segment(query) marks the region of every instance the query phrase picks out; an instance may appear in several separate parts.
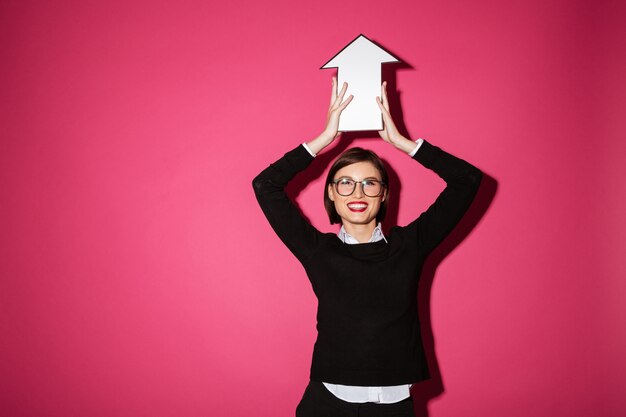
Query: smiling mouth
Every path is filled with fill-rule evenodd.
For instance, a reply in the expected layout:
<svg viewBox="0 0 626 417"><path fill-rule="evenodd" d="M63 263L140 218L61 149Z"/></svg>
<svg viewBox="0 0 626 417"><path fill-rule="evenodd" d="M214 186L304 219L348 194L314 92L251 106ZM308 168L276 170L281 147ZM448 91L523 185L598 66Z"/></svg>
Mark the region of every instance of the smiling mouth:
<svg viewBox="0 0 626 417"><path fill-rule="evenodd" d="M364 202L355 202L347 204L347 206L350 211L357 212L362 212L366 210L368 206L368 204Z"/></svg>

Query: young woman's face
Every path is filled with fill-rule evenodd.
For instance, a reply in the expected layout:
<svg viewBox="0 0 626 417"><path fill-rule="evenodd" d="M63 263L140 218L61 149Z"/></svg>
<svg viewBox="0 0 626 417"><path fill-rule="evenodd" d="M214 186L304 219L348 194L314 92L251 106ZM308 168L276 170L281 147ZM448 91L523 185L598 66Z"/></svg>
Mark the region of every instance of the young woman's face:
<svg viewBox="0 0 626 417"><path fill-rule="evenodd" d="M376 224L376 218L382 202L387 198L387 194L386 187L383 187L381 194L375 197L368 196L363 191L363 187L362 183L357 183L353 193L347 196L341 195L337 192L337 187L333 184L329 184L328 192L330 200L334 202L335 209L341 218L343 224L350 223L356 225L363 225L372 223ZM333 179L336 181L345 178L356 181L371 180L381 181L381 175L374 165L369 162L359 162L347 166L337 171ZM368 194L372 194L371 190Z"/></svg>

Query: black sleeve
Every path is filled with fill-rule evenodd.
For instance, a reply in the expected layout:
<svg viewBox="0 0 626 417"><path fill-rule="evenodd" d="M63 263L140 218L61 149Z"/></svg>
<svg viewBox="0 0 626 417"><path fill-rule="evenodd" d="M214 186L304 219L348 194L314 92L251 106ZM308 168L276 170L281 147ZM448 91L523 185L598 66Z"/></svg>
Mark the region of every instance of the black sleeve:
<svg viewBox="0 0 626 417"><path fill-rule="evenodd" d="M478 190L482 177L482 172L477 168L467 162L452 155L429 143L424 141L413 158L424 166L439 175L446 183L446 187L437 198L433 204L414 221L407 226L407 233L417 233L418 242L421 248L428 254L446 237L460 220L471 204Z"/></svg>
<svg viewBox="0 0 626 417"><path fill-rule="evenodd" d="M312 162L313 158L304 147L300 145L262 171L252 182L256 197L263 212L277 235L295 256L302 262L308 258L317 244L321 233L310 224L302 215L300 211L287 195L285 191L285 186L297 173L305 169Z"/></svg>

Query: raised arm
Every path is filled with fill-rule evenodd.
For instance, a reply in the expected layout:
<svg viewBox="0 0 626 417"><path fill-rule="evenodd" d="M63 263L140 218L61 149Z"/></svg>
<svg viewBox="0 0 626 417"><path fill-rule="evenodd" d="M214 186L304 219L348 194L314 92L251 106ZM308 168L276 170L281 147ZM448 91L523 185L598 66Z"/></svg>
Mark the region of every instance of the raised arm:
<svg viewBox="0 0 626 417"><path fill-rule="evenodd" d="M479 169L467 162L448 153L424 140L413 158L425 167L434 171L446 182L446 187L439 195L433 204L406 228L411 229L417 234L420 246L426 253L430 253L453 229L471 205L481 183L482 173Z"/></svg>
<svg viewBox="0 0 626 417"><path fill-rule="evenodd" d="M319 233L302 215L300 211L286 194L285 189L288 182L299 172L305 169L312 162L313 156L300 144L298 147L287 153L281 158L262 171L253 181L253 186L258 203L270 224L278 236L294 255L301 261L305 261L316 246Z"/></svg>
<svg viewBox="0 0 626 417"><path fill-rule="evenodd" d="M381 91L382 99L377 97L377 102L383 115L384 129L379 132L382 139L404 152L408 153L425 167L434 171L446 182L446 187L431 206L407 227L409 233L416 233L421 248L427 253L431 252L450 232L460 220L471 204L478 190L482 177L482 173L479 169L465 161L456 157L425 141L421 141L418 145L401 135L398 131L390 115L386 89L386 82L384 82Z"/></svg>
<svg viewBox="0 0 626 417"><path fill-rule="evenodd" d="M333 76L332 85L331 103L328 111L325 129L319 136L307 143L308 150L301 145L286 154L261 172L253 181L253 186L257 200L270 224L281 240L300 261L305 261L315 248L320 234L302 215L299 210L286 194L285 188L289 181L299 172L305 169L312 161L314 156L339 137L338 126L340 114L352 99L352 95L343 101L347 86L345 82L341 91L337 94L337 80ZM309 153L309 149L313 154Z"/></svg>

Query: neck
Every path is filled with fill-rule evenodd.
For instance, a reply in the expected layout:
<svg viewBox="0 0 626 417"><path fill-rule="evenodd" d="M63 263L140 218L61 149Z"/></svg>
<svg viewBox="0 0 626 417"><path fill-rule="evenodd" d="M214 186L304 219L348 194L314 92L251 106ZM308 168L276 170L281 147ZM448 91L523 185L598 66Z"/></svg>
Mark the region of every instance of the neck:
<svg viewBox="0 0 626 417"><path fill-rule="evenodd" d="M360 243L367 243L372 236L377 224L375 220L367 224L358 224L344 223L343 226L347 233L353 237Z"/></svg>

